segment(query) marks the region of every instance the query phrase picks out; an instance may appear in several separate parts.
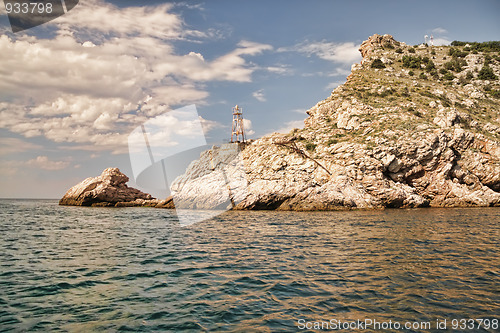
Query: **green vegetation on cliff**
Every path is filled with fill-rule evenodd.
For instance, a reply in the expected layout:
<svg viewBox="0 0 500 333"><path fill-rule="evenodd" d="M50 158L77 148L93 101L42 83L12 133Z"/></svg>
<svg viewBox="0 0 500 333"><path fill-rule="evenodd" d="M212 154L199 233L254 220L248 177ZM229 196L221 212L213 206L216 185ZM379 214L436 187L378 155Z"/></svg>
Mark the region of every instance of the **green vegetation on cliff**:
<svg viewBox="0 0 500 333"><path fill-rule="evenodd" d="M500 70L500 42L472 43L454 42L452 46L409 46L391 39L383 42L383 46L374 46L366 51L362 63L353 65L353 70L346 83L334 91L331 97L318 105L336 99L341 99L361 104L371 111L357 116L357 120L352 129L339 127L338 122L333 120L331 115L325 115L324 126L330 137L324 141L329 145L342 141L362 142L366 143L375 138L374 133L393 140L414 135L423 130L424 132L443 127L439 120L451 112L457 114L456 121L443 130L452 130L455 126L461 126L491 139L500 140L500 100L500 82L498 78ZM312 136L309 141L321 146L321 140L315 140ZM301 131L302 135L308 132L306 129Z"/></svg>
<svg viewBox="0 0 500 333"><path fill-rule="evenodd" d="M389 35L374 35L362 44L360 50L363 58L360 64L354 64L345 84L336 88L330 96L307 111L304 129L295 129L288 134L259 140L245 152L252 166L260 166L250 177L264 186L253 199L261 205L268 200L281 209L331 209L336 206L361 207L470 206L500 205L500 52L498 42L476 43L456 43L452 46L410 46L395 40ZM314 169L314 163L299 172L295 170L303 158L280 146L272 150L266 145L274 140L294 143L331 174L324 174L321 168ZM276 202L277 198L283 198L283 203ZM272 192L279 197L268 197ZM255 204L245 203L247 208Z"/></svg>
<svg viewBox="0 0 500 333"><path fill-rule="evenodd" d="M389 35L373 35L361 45L360 51L363 57L361 64L354 64L346 83L336 88L331 95L308 110L304 129L294 129L287 134L274 133L263 137L247 145L241 153L241 168L226 169L227 179L239 179L231 187L231 193L241 193L233 209L326 210L360 208L407 207L500 206L500 101L497 96L500 89L498 79L500 65L495 51L484 51L479 47L473 52L469 45L431 47L423 45L411 47L397 41ZM211 158L216 152L202 154L199 160L192 164L177 189L189 200L199 192L215 207L220 197L216 192L216 183L221 182L220 173L213 172Z"/></svg>

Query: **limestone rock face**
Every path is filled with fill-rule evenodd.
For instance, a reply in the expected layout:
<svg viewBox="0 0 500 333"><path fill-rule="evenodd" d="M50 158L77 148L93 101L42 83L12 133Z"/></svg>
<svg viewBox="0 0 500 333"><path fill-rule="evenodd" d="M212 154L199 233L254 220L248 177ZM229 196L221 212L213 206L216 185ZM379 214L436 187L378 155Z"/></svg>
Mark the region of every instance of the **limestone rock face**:
<svg viewBox="0 0 500 333"><path fill-rule="evenodd" d="M336 143L326 154L310 154L332 174L329 174L311 159L298 154L286 147L270 144L270 138L261 138L242 152L247 168L248 196L234 208L239 209L316 210L328 210L358 208L415 207L500 206L500 160L489 154L484 154L472 149L478 145L473 134L457 128L450 134L439 128L412 140L406 140L390 145L381 145L372 149L366 149L365 145L349 142Z"/></svg>
<svg viewBox="0 0 500 333"><path fill-rule="evenodd" d="M498 79L495 83L466 78L467 71L474 71L473 62L482 65L485 54L470 56L459 77L471 83L463 85L456 77L452 82L438 75L431 76L421 65L414 68L415 74L410 76L401 59L405 56L433 59L436 72L445 67L449 48L422 46L414 49L388 35L373 35L361 45L362 63L354 65L346 83L336 88L331 95L308 110L303 129L296 129L286 134L274 133L256 140L239 153L243 161L246 190L233 209L320 210L363 208L376 209L388 207L421 207L500 206L500 101L484 92L483 86L489 84L492 92L500 90ZM191 193L213 193L204 198L204 204L216 205L221 201L214 188L224 190L233 186L216 173L210 174L204 154L181 179L188 198ZM376 57L391 67L391 71L382 71L370 67ZM495 61L490 66L499 77L500 67Z"/></svg>
<svg viewBox="0 0 500 333"><path fill-rule="evenodd" d="M187 169L185 173L174 180L171 187L172 196L176 208L181 209L230 209L247 196L247 192L246 169L240 151L246 145L241 143L232 143L219 146L214 146L209 150L203 152L198 160L192 162Z"/></svg>
<svg viewBox="0 0 500 333"><path fill-rule="evenodd" d="M286 134L273 133L265 136L238 149L234 146L216 147L202 153L172 185L173 198L158 204L138 191L126 187L127 176L109 171L98 177L88 179L68 191L60 204L90 204L172 206L179 204L178 208L215 209L329 210L358 208L367 209L417 207L500 206L500 99L496 97L500 89L500 80L481 80L476 73L484 65L487 54L481 51L466 56L460 71L447 78L442 72L450 58L450 47L411 47L396 41L389 35L373 35L359 47L364 60L354 66L345 84L339 86L324 100L319 102L307 111L303 129L295 129ZM500 62L491 60L489 66L496 76L500 78ZM387 65L384 71L370 66L377 57ZM415 62L405 65L404 56ZM462 47L454 47L461 52L468 52Z"/></svg>
<svg viewBox="0 0 500 333"><path fill-rule="evenodd" d="M59 202L60 205L91 206L143 206L148 205L155 206L161 202L152 198L150 194L144 193L139 190L127 186L126 183L130 179L117 168L108 168L103 171L101 175L97 177L90 177L69 189Z"/></svg>

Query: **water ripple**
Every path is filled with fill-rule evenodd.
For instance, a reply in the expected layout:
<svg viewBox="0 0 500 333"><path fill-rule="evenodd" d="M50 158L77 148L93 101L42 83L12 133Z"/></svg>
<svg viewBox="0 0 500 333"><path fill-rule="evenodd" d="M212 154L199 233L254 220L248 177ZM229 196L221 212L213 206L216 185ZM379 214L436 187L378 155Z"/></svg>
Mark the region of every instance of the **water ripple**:
<svg viewBox="0 0 500 333"><path fill-rule="evenodd" d="M490 318L500 312L500 273L499 234L500 209L430 209L305 213L279 212L228 212L208 221L181 228L172 211L140 208L115 209L74 207L61 207L52 201L0 200L0 243L3 249L0 253L0 331L140 331L191 332L208 331L283 332L297 331L297 320L364 319L415 321L461 318Z"/></svg>

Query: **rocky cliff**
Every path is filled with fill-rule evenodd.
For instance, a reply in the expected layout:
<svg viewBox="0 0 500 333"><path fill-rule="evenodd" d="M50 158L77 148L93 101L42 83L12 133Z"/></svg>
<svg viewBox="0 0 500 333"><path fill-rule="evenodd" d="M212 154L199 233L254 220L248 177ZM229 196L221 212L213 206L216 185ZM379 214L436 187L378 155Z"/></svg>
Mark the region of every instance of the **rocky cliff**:
<svg viewBox="0 0 500 333"><path fill-rule="evenodd" d="M171 200L159 200L152 198L150 194L143 193L139 190L127 186L126 183L130 180L127 176L120 172L119 168L108 168L103 171L101 175L97 177L90 177L69 189L59 202L60 205L85 206L98 206L107 207L114 206L119 207L142 206L147 206L163 208L173 208Z"/></svg>
<svg viewBox="0 0 500 333"><path fill-rule="evenodd" d="M219 146L214 146L209 150L202 152L199 159L192 162L189 166L184 174L176 178L171 186L172 198L176 208L197 209L232 209L248 195L247 188L248 186L246 174L247 167L244 162L242 152L246 145L242 143L232 143Z"/></svg>
<svg viewBox="0 0 500 333"><path fill-rule="evenodd" d="M389 207L419 207L500 206L500 43L457 43L453 46L409 46L396 40L390 35L373 35L361 45L362 62L354 65L346 83L336 88L331 95L308 110L304 129L295 129L286 134L274 133L248 144L234 155L230 147L215 147L201 154L200 158L191 163L185 174L173 181L172 191L175 204L182 208L212 208L299 210L374 209ZM141 194L124 190L123 176L118 187L108 180L102 192L97 188L104 180L89 179L69 190L61 204L105 202L115 206L124 201L149 200ZM165 206L172 207L171 199Z"/></svg>
<svg viewBox="0 0 500 333"><path fill-rule="evenodd" d="M362 44L360 50L363 58L360 64L354 64L346 83L336 88L329 97L308 110L304 129L295 129L286 135L276 133L264 137L247 146L242 153L247 185L244 198L235 204L234 209L325 210L360 208L410 207L500 206L500 113L499 92L500 58L498 49L485 49L481 44L433 47L423 45L412 47L394 40L390 35L374 35ZM208 190L213 184L205 174L205 178L191 177L191 183L196 183L198 191ZM190 167L196 169L207 168L208 160L202 157Z"/></svg>

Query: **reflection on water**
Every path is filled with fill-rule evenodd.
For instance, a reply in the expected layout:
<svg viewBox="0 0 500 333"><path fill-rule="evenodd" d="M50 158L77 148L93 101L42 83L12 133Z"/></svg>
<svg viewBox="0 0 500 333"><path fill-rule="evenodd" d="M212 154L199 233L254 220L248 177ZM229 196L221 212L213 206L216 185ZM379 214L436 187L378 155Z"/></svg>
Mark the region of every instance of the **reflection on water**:
<svg viewBox="0 0 500 333"><path fill-rule="evenodd" d="M227 212L208 221L182 228L170 210L135 208L120 209L60 207L51 201L4 201L0 202L0 243L3 250L0 254L0 330L46 331L56 329L75 331L103 330L162 331L257 331L262 332L297 331L297 320L364 319L411 321L462 318L490 318L500 312L499 269L499 233L500 209L430 209L307 213L285 212Z"/></svg>

